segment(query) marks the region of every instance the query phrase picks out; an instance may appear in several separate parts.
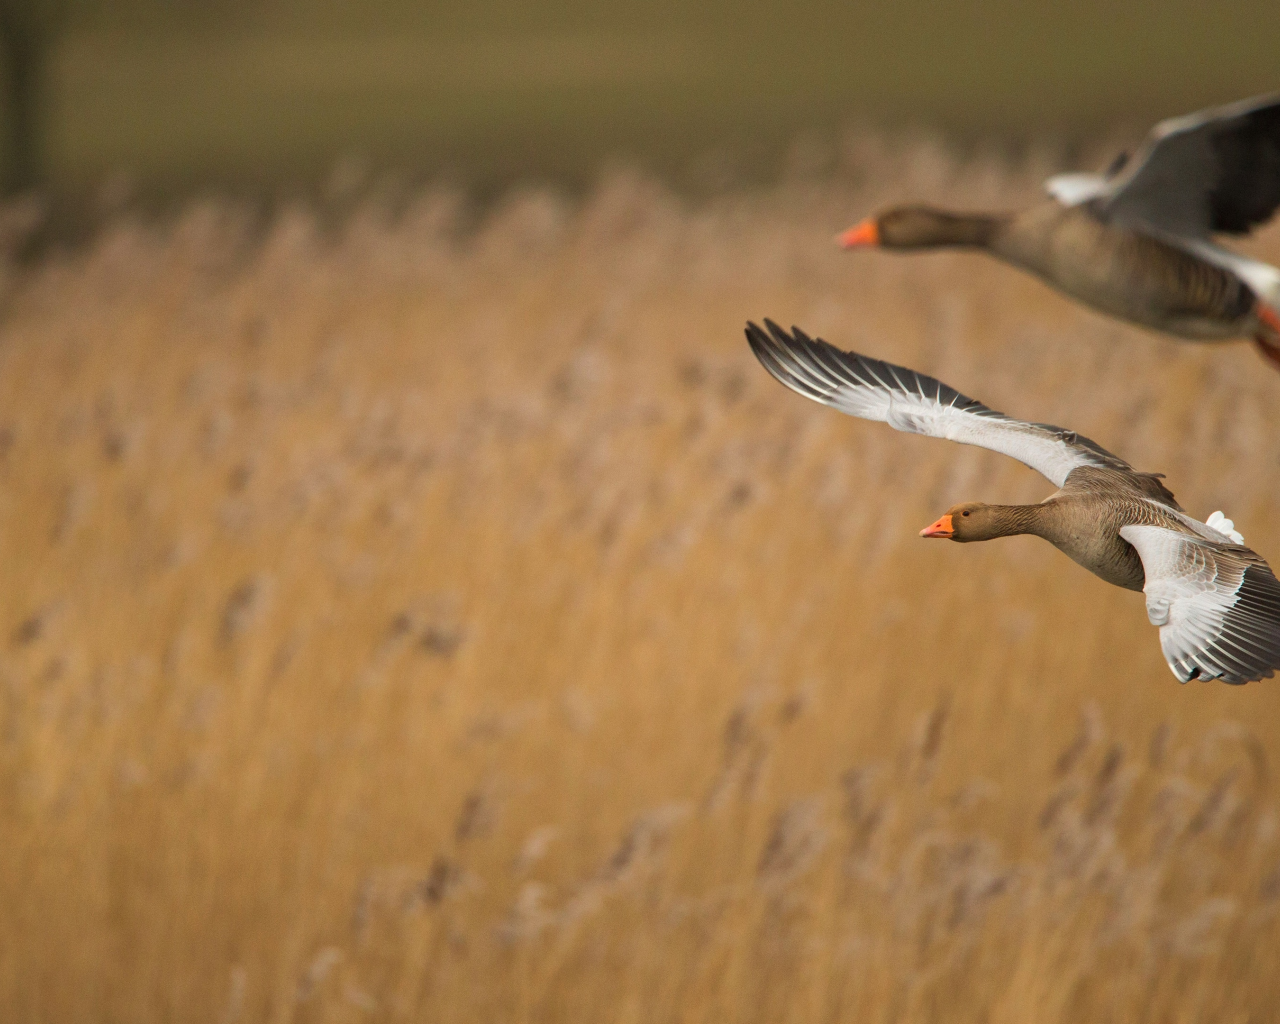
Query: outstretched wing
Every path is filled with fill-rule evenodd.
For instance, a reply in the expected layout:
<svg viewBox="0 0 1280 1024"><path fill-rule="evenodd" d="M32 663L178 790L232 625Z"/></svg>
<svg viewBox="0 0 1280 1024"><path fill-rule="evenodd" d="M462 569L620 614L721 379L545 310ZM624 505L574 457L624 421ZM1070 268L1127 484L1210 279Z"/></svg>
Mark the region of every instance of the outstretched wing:
<svg viewBox="0 0 1280 1024"><path fill-rule="evenodd" d="M1054 426L1016 420L983 405L935 379L900 366L840 350L793 327L790 334L766 318L766 330L750 322L745 333L756 357L777 380L802 395L856 417L885 422L896 429L971 444L1008 455L1039 472L1060 488L1072 471L1083 466L1133 471L1126 463L1079 434Z"/></svg>
<svg viewBox="0 0 1280 1024"><path fill-rule="evenodd" d="M1128 525L1120 528L1120 536L1135 548L1142 561L1146 579L1144 590L1149 620L1160 628L1161 648L1172 671L1182 683L1194 679L1219 679L1236 685L1271 676L1280 666L1280 583L1264 560L1244 546L1217 543L1156 525Z"/></svg>
<svg viewBox="0 0 1280 1024"><path fill-rule="evenodd" d="M1212 233L1244 234L1269 219L1280 204L1280 94L1273 94L1162 121L1153 129L1138 154L1097 193L1099 214L1109 221L1194 238L1206 239Z"/></svg>

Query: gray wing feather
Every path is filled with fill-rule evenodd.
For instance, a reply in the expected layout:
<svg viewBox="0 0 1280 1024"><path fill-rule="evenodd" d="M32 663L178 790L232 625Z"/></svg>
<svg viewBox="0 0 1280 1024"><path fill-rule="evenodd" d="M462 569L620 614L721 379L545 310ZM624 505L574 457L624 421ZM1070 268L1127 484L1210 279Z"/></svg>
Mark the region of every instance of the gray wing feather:
<svg viewBox="0 0 1280 1024"><path fill-rule="evenodd" d="M1085 466L1132 471L1129 465L1085 437L1055 426L1016 420L990 408L938 380L897 365L838 349L793 327L790 334L771 321L765 320L765 329L749 322L745 336L758 360L780 382L801 395L854 416L887 423L895 429L967 443L1005 454L1038 471L1060 488L1074 469Z"/></svg>
<svg viewBox="0 0 1280 1024"><path fill-rule="evenodd" d="M1137 156L1098 195L1095 207L1104 220L1190 238L1206 239L1212 233L1244 234L1269 219L1280 204L1280 94L1272 94L1163 121L1153 129Z"/></svg>
<svg viewBox="0 0 1280 1024"><path fill-rule="evenodd" d="M1172 672L1182 683L1194 679L1219 679L1236 685L1271 676L1280 666L1280 583L1264 560L1244 546L1218 543L1156 525L1126 525L1120 529L1120 536L1134 547L1142 561L1146 578L1144 589L1149 619L1160 628L1161 647Z"/></svg>

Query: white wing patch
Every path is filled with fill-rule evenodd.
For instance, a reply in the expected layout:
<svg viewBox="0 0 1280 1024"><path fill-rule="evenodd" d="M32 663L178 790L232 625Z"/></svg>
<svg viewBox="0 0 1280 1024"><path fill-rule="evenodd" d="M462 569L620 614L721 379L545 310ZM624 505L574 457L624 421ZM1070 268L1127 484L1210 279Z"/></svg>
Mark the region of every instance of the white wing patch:
<svg viewBox="0 0 1280 1024"><path fill-rule="evenodd" d="M1214 512L1206 519L1205 524L1219 533L1235 544L1244 545L1244 537L1235 529L1233 520L1226 518L1223 512L1219 510Z"/></svg>
<svg viewBox="0 0 1280 1024"><path fill-rule="evenodd" d="M1083 466L1128 468L1125 463L1075 434L1055 427L1016 420L989 408L937 380L896 365L837 349L820 339L812 339L794 327L791 335L766 319L768 332L751 323L746 334L756 357L775 378L797 393L856 417L887 423L895 429L970 444L1006 454L1037 471L1061 488L1072 471Z"/></svg>
<svg viewBox="0 0 1280 1024"><path fill-rule="evenodd" d="M1076 206L1107 193L1109 186L1108 179L1104 175L1089 173L1066 173L1053 176L1044 182L1044 189L1063 206Z"/></svg>
<svg viewBox="0 0 1280 1024"><path fill-rule="evenodd" d="M1280 269L1268 264L1225 249L1208 241L1167 235L1161 235L1168 241L1241 278L1257 296L1273 306L1280 306Z"/></svg>
<svg viewBox="0 0 1280 1024"><path fill-rule="evenodd" d="M1127 525L1119 530L1121 537L1136 549L1144 565L1146 605L1150 622L1159 627L1162 651L1172 672L1182 683L1194 679L1220 679L1229 683L1243 683L1270 676L1280 665L1280 584L1260 559L1255 563L1235 552L1222 550L1213 543L1163 526Z"/></svg>

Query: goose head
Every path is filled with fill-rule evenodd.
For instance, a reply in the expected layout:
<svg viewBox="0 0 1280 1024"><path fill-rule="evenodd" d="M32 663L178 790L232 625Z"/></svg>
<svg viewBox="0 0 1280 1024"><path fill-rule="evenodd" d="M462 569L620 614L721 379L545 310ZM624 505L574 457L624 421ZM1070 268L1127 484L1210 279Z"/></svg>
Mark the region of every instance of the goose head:
<svg viewBox="0 0 1280 1024"><path fill-rule="evenodd" d="M1025 532L1026 525L1010 506L994 506L979 502L956 504L934 523L921 531L920 536L966 542L981 541Z"/></svg>
<svg viewBox="0 0 1280 1024"><path fill-rule="evenodd" d="M902 251L957 246L983 247L989 244L1000 219L985 215L958 214L923 206L902 206L890 209L860 222L838 236L837 242L846 249L875 247Z"/></svg>

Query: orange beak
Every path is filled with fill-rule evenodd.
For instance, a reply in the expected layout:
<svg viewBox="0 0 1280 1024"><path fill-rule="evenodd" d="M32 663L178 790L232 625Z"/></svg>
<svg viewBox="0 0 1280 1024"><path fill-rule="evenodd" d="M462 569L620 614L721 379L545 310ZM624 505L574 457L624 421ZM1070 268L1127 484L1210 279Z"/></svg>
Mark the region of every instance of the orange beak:
<svg viewBox="0 0 1280 1024"><path fill-rule="evenodd" d="M946 514L933 524L920 532L920 536L925 537L933 537L945 539L949 539L955 536L951 514Z"/></svg>
<svg viewBox="0 0 1280 1024"><path fill-rule="evenodd" d="M1278 338L1280 338L1280 313L1268 305L1258 302L1256 309L1256 313L1259 320L1266 327Z"/></svg>
<svg viewBox="0 0 1280 1024"><path fill-rule="evenodd" d="M880 243L880 237L878 225L874 218L868 218L837 236L837 242L845 249L864 247L877 247Z"/></svg>

